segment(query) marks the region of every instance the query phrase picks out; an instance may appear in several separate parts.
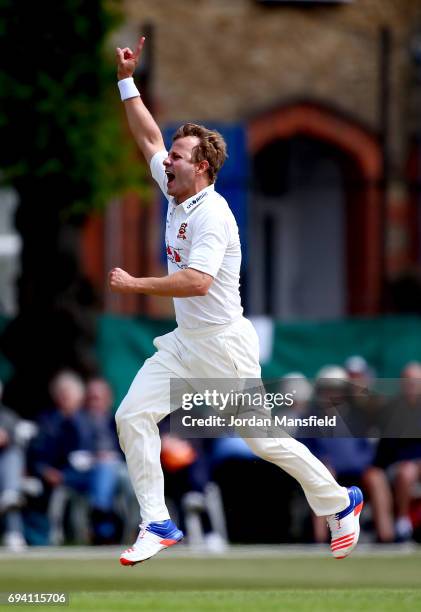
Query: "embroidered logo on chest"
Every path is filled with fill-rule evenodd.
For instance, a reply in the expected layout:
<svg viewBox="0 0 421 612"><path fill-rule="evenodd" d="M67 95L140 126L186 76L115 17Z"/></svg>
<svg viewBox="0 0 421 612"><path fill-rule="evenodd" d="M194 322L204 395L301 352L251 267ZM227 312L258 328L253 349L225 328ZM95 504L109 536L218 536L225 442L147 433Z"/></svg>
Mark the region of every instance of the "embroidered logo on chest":
<svg viewBox="0 0 421 612"><path fill-rule="evenodd" d="M179 229L178 231L177 238L179 238L185 240L186 238L186 233L187 225L189 225L185 222L181 224Z"/></svg>
<svg viewBox="0 0 421 612"><path fill-rule="evenodd" d="M171 262L177 265L177 267L181 269L184 269L188 266L182 262L181 252L183 251L183 248L179 248L177 249L167 244L166 247L167 259Z"/></svg>

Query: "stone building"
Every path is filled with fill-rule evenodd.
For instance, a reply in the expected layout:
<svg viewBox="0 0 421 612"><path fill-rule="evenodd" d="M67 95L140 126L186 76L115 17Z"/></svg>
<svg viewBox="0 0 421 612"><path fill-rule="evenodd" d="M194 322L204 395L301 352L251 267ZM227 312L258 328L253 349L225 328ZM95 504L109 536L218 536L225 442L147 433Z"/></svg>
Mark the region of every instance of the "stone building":
<svg viewBox="0 0 421 612"><path fill-rule="evenodd" d="M384 310L385 283L400 276L419 260L419 221L418 208L420 169L418 143L421 131L421 2L417 0L358 0L343 2L226 0L124 0L126 22L111 44L132 46L141 32L148 32L143 68L145 94L168 140L174 126L188 120L216 126L227 138L231 158L218 180L218 189L227 197L237 217L245 253L242 282L243 295L248 313L284 318L317 319L376 314ZM136 195L110 206L103 219L90 219L85 229L83 256L87 273L101 287L106 268L118 264L135 275L165 275L164 251L161 242L164 205L157 191L150 202L140 202ZM167 316L171 313L170 301L155 298L107 296L105 306L108 311Z"/></svg>

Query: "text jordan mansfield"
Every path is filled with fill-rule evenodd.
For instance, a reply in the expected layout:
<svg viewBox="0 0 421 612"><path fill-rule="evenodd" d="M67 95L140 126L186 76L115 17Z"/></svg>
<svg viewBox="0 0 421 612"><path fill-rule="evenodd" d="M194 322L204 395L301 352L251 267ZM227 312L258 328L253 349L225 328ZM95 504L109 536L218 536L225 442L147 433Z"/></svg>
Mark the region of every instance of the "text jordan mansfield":
<svg viewBox="0 0 421 612"><path fill-rule="evenodd" d="M278 426L286 428L309 427L336 427L336 416L331 416L317 417L313 415L305 418L281 416L265 417L260 417L256 415L248 416L233 416L225 417L218 415L210 415L206 417L195 417L189 414L182 417L182 425L188 427L255 427Z"/></svg>

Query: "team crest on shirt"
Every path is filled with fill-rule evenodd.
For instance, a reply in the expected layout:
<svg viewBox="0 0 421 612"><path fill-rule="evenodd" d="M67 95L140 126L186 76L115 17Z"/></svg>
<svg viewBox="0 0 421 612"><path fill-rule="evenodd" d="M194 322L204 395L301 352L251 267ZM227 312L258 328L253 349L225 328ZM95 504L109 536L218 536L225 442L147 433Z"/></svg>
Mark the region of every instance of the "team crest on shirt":
<svg viewBox="0 0 421 612"><path fill-rule="evenodd" d="M177 249L167 244L166 247L167 259L173 263L176 264L179 268L183 269L187 267L187 265L182 263L180 252L183 249Z"/></svg>
<svg viewBox="0 0 421 612"><path fill-rule="evenodd" d="M185 240L186 238L186 231L188 223L184 222L180 225L180 227L178 231L177 238L179 238Z"/></svg>

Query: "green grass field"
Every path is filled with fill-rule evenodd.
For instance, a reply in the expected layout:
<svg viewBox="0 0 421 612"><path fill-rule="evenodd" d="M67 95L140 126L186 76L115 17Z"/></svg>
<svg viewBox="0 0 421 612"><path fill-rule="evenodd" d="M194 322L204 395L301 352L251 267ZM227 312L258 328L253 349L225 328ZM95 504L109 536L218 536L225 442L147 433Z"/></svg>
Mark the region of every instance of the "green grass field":
<svg viewBox="0 0 421 612"><path fill-rule="evenodd" d="M84 559L82 553L80 559L56 558L52 559L0 557L0 592L68 592L70 599L70 607L36 605L37 609L107 610L196 611L235 611L248 612L284 610L289 611L363 611L367 610L392 611L421 610L421 553L392 556L375 555L363 556L356 555L348 560L338 561L320 556L254 556L217 558L187 558L164 553L156 558L132 568L122 568L115 558ZM34 607L13 605L0 608L26 609Z"/></svg>

